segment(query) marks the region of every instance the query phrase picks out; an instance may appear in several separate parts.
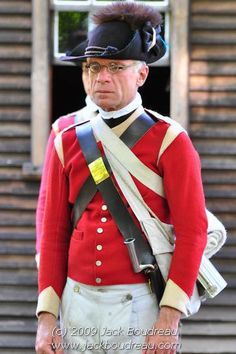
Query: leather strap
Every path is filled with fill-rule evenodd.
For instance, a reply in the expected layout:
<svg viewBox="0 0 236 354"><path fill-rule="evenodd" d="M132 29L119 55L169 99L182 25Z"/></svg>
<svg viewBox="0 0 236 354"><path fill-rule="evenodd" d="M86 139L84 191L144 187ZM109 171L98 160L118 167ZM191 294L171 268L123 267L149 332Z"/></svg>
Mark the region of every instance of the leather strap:
<svg viewBox="0 0 236 354"><path fill-rule="evenodd" d="M105 163L98 148L96 140L93 134L92 128L90 124L85 124L79 127L76 127L76 134L81 148L93 178L96 188L101 194L108 207L111 214L124 239L124 243L128 246L129 254L135 272L143 271L148 277L152 289L156 296L159 305L164 292L164 281L149 244L142 234L142 233L135 223L117 190L111 178L107 168L108 162ZM131 243L133 248L129 247Z"/></svg>
<svg viewBox="0 0 236 354"><path fill-rule="evenodd" d="M145 112L135 119L135 120L126 130L119 138L131 149L142 137L156 122L147 114ZM82 187L79 192L73 207L72 217L74 228L77 223L85 210L90 201L92 200L96 193L97 189L91 174L87 179ZM88 122L84 124L77 127L80 129L85 125L90 125L90 123Z"/></svg>
<svg viewBox="0 0 236 354"><path fill-rule="evenodd" d="M95 181L96 188L101 194L125 241L132 239L135 239L136 251L140 264L150 264L154 265L156 263L155 258L152 254L150 246L133 220L128 210L122 200L104 164L103 159L99 150L90 124L85 124L82 126L76 127L76 134L82 151Z"/></svg>

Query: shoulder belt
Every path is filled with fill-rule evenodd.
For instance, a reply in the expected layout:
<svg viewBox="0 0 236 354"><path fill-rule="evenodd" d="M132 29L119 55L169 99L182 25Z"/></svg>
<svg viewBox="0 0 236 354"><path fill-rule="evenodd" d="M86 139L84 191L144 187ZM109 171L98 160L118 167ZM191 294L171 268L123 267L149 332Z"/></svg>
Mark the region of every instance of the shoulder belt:
<svg viewBox="0 0 236 354"><path fill-rule="evenodd" d="M96 134L102 142L104 146L111 154L119 159L120 162L129 172L133 176L150 189L159 195L164 198L165 196L164 188L163 184L162 177L160 176L149 168L141 161L137 157L122 140L117 137L107 126L101 118L102 117L97 116L91 123ZM162 146L160 150L159 156L157 158L159 162L161 155L171 143L184 129L176 122L167 117L160 116L151 111L151 115L155 117L160 120L161 119L165 121L170 125L163 140Z"/></svg>
<svg viewBox="0 0 236 354"><path fill-rule="evenodd" d="M89 119L86 121L81 122L77 122L73 124L72 124L65 128L61 131L58 131L54 140L54 145L57 152L59 158L64 168L64 153L62 141L62 135L69 130L75 128L75 127L83 124L89 121Z"/></svg>
<svg viewBox="0 0 236 354"><path fill-rule="evenodd" d="M127 246L134 270L137 273L142 271L149 276L149 279L157 297L159 303L161 299L164 291L163 279L150 246L135 223L124 203L112 180L99 150L90 124L86 124L81 127L76 127L76 134L82 151L86 160L96 188L101 194L114 220L124 239L124 242Z"/></svg>
<svg viewBox="0 0 236 354"><path fill-rule="evenodd" d="M79 111L75 112L75 123L78 122L86 122L94 118L98 113L98 112L90 110L87 105L81 109Z"/></svg>
<svg viewBox="0 0 236 354"><path fill-rule="evenodd" d="M64 116L59 117L52 125L52 128L55 134L56 135L62 131L59 126L59 123L62 118L66 119L71 117L74 116L74 123L77 124L83 123L88 121L96 116L97 114L96 112L92 111L87 107L89 106L85 106L77 111L70 113ZM72 124L68 126L69 127L74 125ZM66 128L63 129L63 131L67 128L66 126Z"/></svg>
<svg viewBox="0 0 236 354"><path fill-rule="evenodd" d="M126 143L129 148L132 148L150 128L156 123L150 116L144 112L139 116L135 120L126 130L119 138ZM76 225L81 216L85 209L96 193L97 190L93 180L92 176L90 175L79 192L75 202L72 215L73 215L74 226Z"/></svg>
<svg viewBox="0 0 236 354"><path fill-rule="evenodd" d="M164 121L169 124L169 128L167 130L163 139L162 144L160 148L157 160L157 166L160 160L160 159L164 152L180 133L184 132L184 133L188 134L186 130L176 121L172 119L169 117L163 116L160 114L154 111L147 109L145 109L146 112L160 120Z"/></svg>

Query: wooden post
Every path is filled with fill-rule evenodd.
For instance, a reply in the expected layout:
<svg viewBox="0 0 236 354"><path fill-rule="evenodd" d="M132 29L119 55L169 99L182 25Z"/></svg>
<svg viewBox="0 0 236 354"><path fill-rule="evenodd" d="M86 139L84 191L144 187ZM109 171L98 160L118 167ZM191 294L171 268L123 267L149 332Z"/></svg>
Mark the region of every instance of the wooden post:
<svg viewBox="0 0 236 354"><path fill-rule="evenodd" d="M33 166L36 167L42 165L47 141L48 137L49 127L50 103L51 100L49 86L49 68L50 64L49 59L50 38L49 25L49 4L48 0L32 0L33 12L33 24L32 47L32 68L31 85L32 89L31 102L31 161Z"/></svg>
<svg viewBox="0 0 236 354"><path fill-rule="evenodd" d="M188 93L189 89L189 48L188 43L189 21L189 0L171 0L171 22L170 35L171 57L171 110L171 117L180 123L183 127L188 128L189 114L189 97Z"/></svg>

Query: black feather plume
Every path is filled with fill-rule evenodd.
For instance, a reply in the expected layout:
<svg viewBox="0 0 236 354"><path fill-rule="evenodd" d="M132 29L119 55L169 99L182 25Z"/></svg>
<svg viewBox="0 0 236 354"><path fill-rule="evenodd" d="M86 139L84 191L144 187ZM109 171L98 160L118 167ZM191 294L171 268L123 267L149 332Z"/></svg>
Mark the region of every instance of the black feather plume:
<svg viewBox="0 0 236 354"><path fill-rule="evenodd" d="M159 12L153 7L138 3L134 2L118 1L114 3L98 10L92 17L93 22L97 25L99 25L105 22L116 21L122 21L126 22L130 25L133 30L141 28L148 20L154 28L162 23L162 18Z"/></svg>

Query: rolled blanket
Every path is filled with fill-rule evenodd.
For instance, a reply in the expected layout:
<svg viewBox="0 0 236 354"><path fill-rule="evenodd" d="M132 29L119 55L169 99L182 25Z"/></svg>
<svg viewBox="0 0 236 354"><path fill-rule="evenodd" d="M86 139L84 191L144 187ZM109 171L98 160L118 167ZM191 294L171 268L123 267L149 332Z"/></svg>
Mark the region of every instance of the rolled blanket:
<svg viewBox="0 0 236 354"><path fill-rule="evenodd" d="M218 252L225 242L226 240L226 234L227 236L226 230L223 224L208 210L206 210L208 221L208 239L204 254L207 258L211 258L214 254Z"/></svg>

